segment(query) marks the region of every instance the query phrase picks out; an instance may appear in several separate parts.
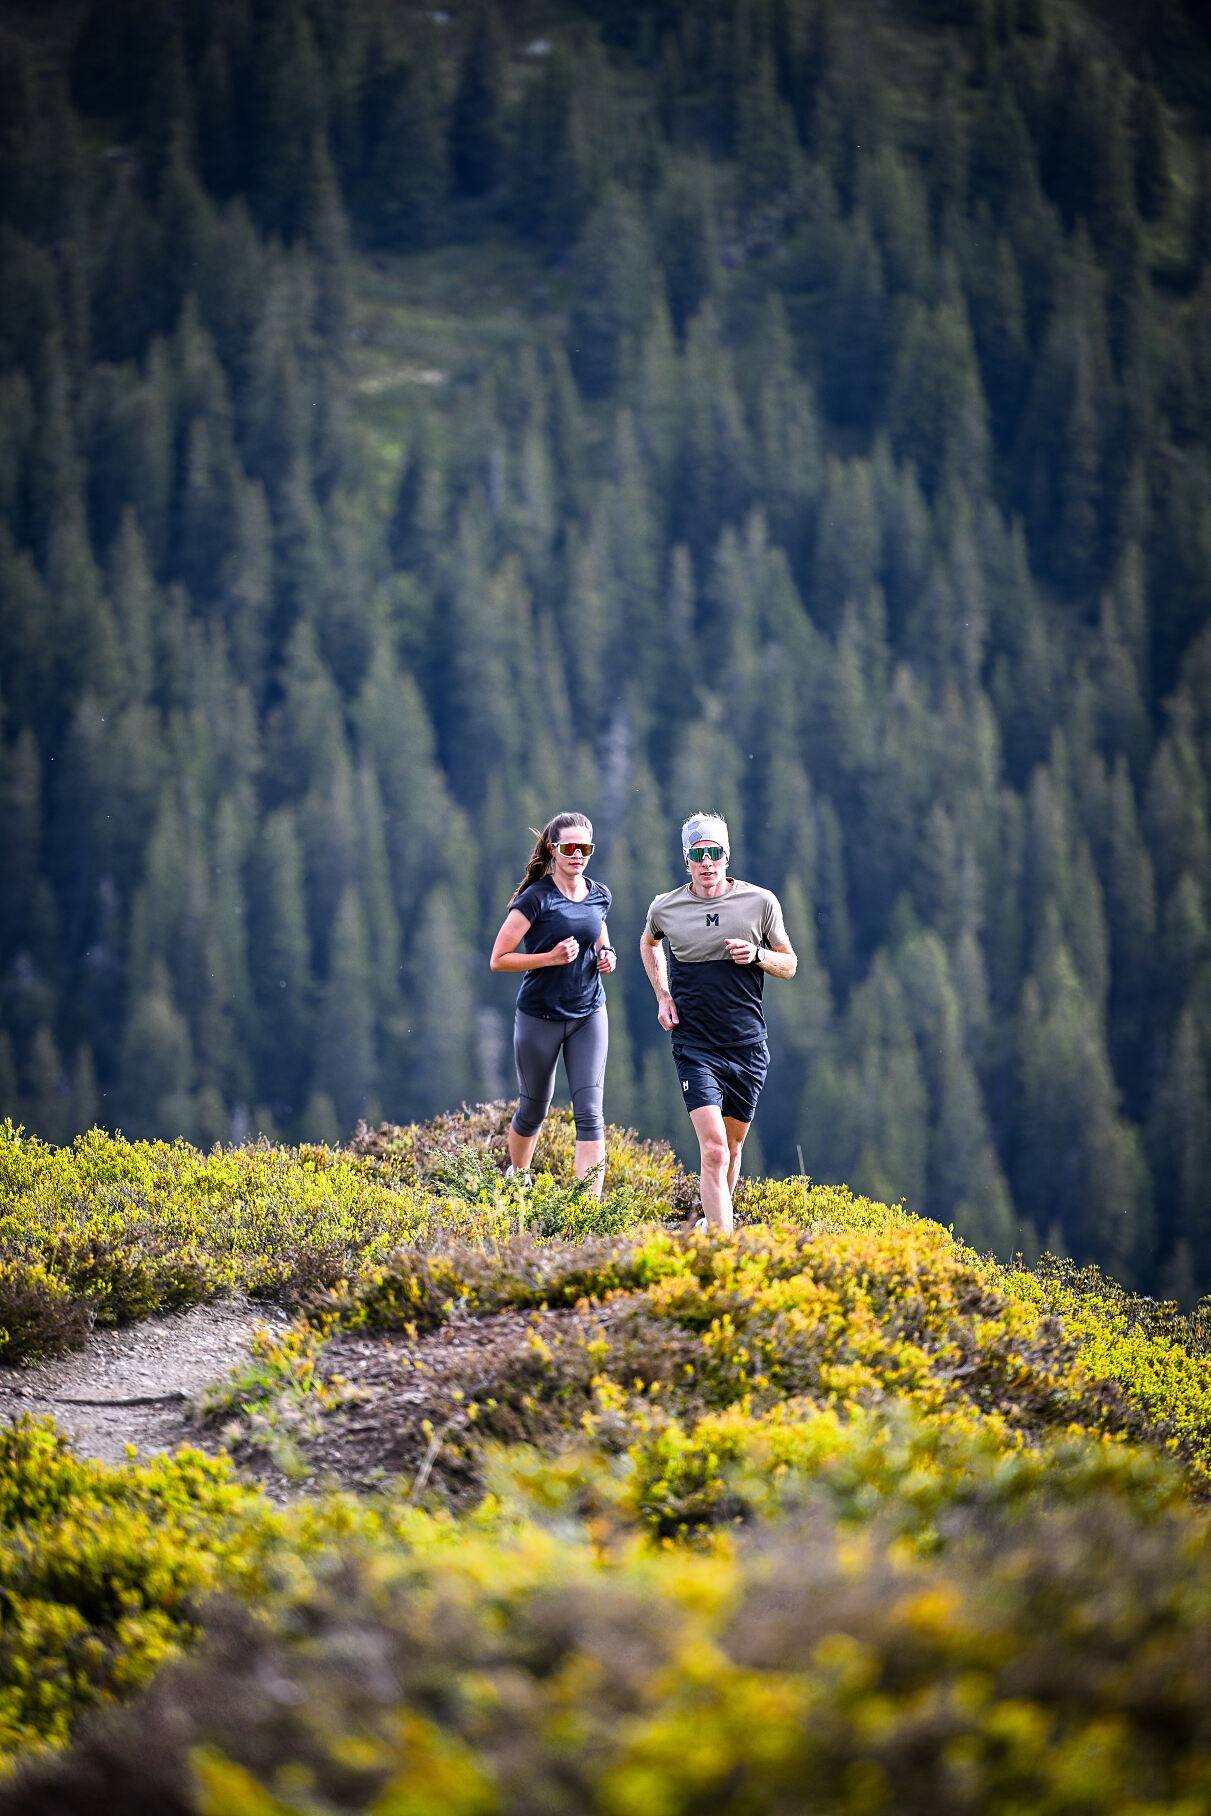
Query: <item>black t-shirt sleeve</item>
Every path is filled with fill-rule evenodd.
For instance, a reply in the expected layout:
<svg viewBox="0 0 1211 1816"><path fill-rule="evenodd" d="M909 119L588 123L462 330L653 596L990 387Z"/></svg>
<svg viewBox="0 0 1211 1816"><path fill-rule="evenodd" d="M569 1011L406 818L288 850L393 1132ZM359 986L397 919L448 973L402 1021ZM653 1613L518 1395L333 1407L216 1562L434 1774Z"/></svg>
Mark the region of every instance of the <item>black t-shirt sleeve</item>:
<svg viewBox="0 0 1211 1816"><path fill-rule="evenodd" d="M519 911L532 926L541 912L546 892L545 882L541 879L524 888L510 905L510 909Z"/></svg>

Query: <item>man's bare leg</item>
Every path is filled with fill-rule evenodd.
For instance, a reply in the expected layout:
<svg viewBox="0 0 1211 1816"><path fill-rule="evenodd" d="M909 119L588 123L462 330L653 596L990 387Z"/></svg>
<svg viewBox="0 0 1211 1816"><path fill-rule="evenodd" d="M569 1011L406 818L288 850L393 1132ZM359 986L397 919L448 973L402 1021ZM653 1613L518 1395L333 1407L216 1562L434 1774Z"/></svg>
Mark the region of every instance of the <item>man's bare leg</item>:
<svg viewBox="0 0 1211 1816"><path fill-rule="evenodd" d="M731 1193L728 1176L730 1159L730 1146L723 1116L719 1108L712 1105L704 1105L690 1112L700 1148L700 1187L703 1212L711 1229L730 1233L733 1226Z"/></svg>
<svg viewBox="0 0 1211 1816"><path fill-rule="evenodd" d="M730 1196L734 1198L741 1168L743 1145L751 1125L724 1115L723 1120L729 1151L727 1171L727 1182Z"/></svg>

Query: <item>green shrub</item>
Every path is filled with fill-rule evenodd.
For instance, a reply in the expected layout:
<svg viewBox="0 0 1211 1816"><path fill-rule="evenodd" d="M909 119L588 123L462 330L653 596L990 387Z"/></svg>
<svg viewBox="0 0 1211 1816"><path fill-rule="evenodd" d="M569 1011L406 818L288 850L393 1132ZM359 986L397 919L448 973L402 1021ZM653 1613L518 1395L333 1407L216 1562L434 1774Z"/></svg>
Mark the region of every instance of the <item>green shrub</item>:
<svg viewBox="0 0 1211 1816"><path fill-rule="evenodd" d="M878 1517L847 1532L817 1502L762 1528L755 1539L696 1554L585 1535L556 1507L544 1523L483 1515L459 1524L406 1516L395 1529L365 1525L275 1585L272 1624L243 1601L214 1610L203 1651L165 1672L132 1710L112 1712L67 1760L25 1771L5 1803L12 1816L70 1816L100 1807L206 1812L360 1811L413 1816L658 1811L674 1816L788 1816L788 1812L1091 1812L1200 1811L1211 1797L1211 1712L1204 1689L1211 1648L1211 1527L1156 1480L1157 1464L1125 1468L1106 1445L1070 1467L1072 1496L1016 1495L996 1479L953 1516L941 1550L908 1547Z"/></svg>
<svg viewBox="0 0 1211 1816"><path fill-rule="evenodd" d="M343 1152L319 1146L234 1148L202 1154L183 1142L127 1142L97 1129L63 1149L26 1137L9 1122L0 1126L0 1362L32 1361L80 1343L93 1323L135 1319L241 1290L255 1298L293 1307L340 1287L404 1245L423 1250L458 1240L484 1245L527 1225L534 1236L622 1231L661 1209L646 1193L671 1182L677 1171L669 1149L611 1130L606 1148L613 1182L604 1205L579 1190L570 1173L573 1133L570 1112L550 1116L544 1138L551 1171L540 1171L530 1190L506 1185L483 1130L503 1123L504 1106L481 1106L476 1112L390 1133L374 1152Z"/></svg>
<svg viewBox="0 0 1211 1816"><path fill-rule="evenodd" d="M143 1685L166 1658L196 1633L197 1606L222 1578L262 1584L274 1523L263 1503L231 1479L229 1463L185 1451L140 1468L110 1470L75 1457L49 1421L22 1419L0 1433L0 1761L19 1748L65 1741L75 1720L90 1706Z"/></svg>

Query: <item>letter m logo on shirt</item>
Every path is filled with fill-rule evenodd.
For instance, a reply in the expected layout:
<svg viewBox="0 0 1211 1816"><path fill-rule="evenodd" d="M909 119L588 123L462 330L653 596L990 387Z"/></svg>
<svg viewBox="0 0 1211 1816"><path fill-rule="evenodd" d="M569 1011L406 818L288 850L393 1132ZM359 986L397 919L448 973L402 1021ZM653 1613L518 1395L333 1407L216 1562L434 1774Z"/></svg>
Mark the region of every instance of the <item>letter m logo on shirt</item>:
<svg viewBox="0 0 1211 1816"><path fill-rule="evenodd" d="M712 914L707 912L706 919L707 926L719 926L719 917L718 913Z"/></svg>

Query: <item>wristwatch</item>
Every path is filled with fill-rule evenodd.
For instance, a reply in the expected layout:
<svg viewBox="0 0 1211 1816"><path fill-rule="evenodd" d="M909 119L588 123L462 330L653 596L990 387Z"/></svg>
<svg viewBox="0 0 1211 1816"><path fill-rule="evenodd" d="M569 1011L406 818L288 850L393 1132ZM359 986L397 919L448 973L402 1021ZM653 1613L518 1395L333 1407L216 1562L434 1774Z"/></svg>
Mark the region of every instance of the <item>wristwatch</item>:
<svg viewBox="0 0 1211 1816"><path fill-rule="evenodd" d="M753 961L759 968L762 964L763 949L760 945L755 948Z"/></svg>

